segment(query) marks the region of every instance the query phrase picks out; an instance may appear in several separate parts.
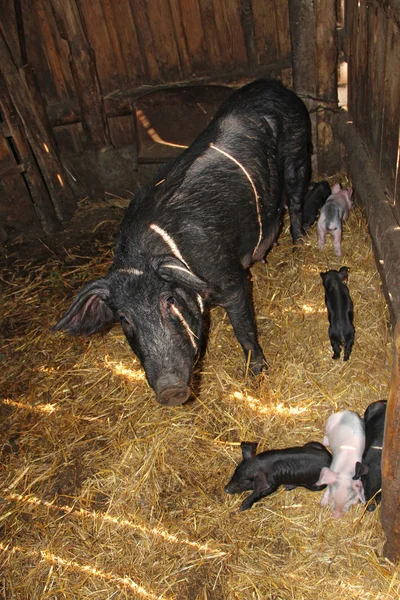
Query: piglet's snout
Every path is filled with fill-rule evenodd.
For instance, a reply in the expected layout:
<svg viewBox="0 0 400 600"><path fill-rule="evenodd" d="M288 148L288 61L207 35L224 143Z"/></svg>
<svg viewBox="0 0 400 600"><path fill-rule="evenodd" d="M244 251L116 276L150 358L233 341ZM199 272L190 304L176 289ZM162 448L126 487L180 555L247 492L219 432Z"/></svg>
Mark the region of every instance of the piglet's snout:
<svg viewBox="0 0 400 600"><path fill-rule="evenodd" d="M182 404L188 400L190 393L189 387L184 383L166 378L162 378L157 382L156 391L156 399L161 405L168 406L176 406Z"/></svg>

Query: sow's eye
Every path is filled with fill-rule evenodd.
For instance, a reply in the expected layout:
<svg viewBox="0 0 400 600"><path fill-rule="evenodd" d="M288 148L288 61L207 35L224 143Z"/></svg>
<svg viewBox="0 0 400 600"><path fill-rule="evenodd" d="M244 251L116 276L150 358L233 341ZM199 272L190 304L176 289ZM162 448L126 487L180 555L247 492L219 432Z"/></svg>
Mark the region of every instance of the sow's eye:
<svg viewBox="0 0 400 600"><path fill-rule="evenodd" d="M124 327L128 327L133 328L133 325L130 319L124 314L120 314L119 318L120 320L121 325Z"/></svg>
<svg viewBox="0 0 400 600"><path fill-rule="evenodd" d="M166 300L166 304L168 308L175 304L175 298L173 296L169 296Z"/></svg>

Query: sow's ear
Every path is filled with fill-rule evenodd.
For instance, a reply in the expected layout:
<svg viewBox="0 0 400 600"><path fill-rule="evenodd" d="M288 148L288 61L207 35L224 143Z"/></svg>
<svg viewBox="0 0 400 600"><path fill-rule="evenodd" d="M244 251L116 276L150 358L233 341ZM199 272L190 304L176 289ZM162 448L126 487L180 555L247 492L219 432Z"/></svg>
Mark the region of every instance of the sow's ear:
<svg viewBox="0 0 400 600"><path fill-rule="evenodd" d="M110 297L110 290L108 281L105 279L98 279L85 285L78 294L65 314L58 323L54 326L53 330L57 331L61 330L73 335L91 335L99 330L103 329L114 321L114 313L108 305L107 301Z"/></svg>
<svg viewBox="0 0 400 600"><path fill-rule="evenodd" d="M161 278L165 280L182 286L191 288L196 292L203 295L207 294L210 290L208 284L203 280L197 276L181 261L175 257L168 255L165 256L157 257L153 260L153 268L156 274Z"/></svg>
<svg viewBox="0 0 400 600"><path fill-rule="evenodd" d="M256 454L257 444L257 442L243 442L241 443L242 455L243 459L246 460L253 458Z"/></svg>

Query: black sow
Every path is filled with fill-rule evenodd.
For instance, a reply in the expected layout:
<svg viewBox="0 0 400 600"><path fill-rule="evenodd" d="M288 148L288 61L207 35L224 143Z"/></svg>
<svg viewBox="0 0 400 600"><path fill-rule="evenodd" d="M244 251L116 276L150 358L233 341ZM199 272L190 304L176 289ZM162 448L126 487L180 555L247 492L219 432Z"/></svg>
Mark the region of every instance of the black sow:
<svg viewBox="0 0 400 600"><path fill-rule="evenodd" d="M332 458L330 453L325 446L317 442L307 442L305 446L266 451L256 455L257 443L242 442L241 446L243 459L236 469L230 481L225 487L225 491L230 494L238 493L249 490L254 490L243 502L240 511L249 510L254 503L276 491L280 485L285 485L286 489L292 489L299 486L305 487L313 491L319 491L325 488L325 485L316 485L322 468L330 466Z"/></svg>
<svg viewBox="0 0 400 600"><path fill-rule="evenodd" d="M366 441L365 448L362 459L362 463L356 462L356 470L353 479L361 479L365 494L365 498L367 502L374 497L375 502L368 503L367 510L373 511L381 499L381 464L387 402L384 399L370 404L367 408L364 415Z"/></svg>
<svg viewBox="0 0 400 600"><path fill-rule="evenodd" d="M236 91L220 108L209 125L187 150L171 163L161 168L154 180L136 194L126 212L117 238L114 261L106 275L85 285L54 329L77 335L91 335L119 320L129 344L142 363L149 383L161 404L177 405L187 401L193 367L199 352L205 305L213 303L225 308L246 357L251 353L250 368L255 375L263 368L264 356L258 341L248 288L246 269L256 260L261 260L276 240L280 229L286 194L291 222L292 237L296 241L301 235L302 204L310 176L310 121L305 105L295 94L276 81L258 80Z"/></svg>
<svg viewBox="0 0 400 600"><path fill-rule="evenodd" d="M325 290L325 301L328 311L329 327L328 332L332 347L334 352L333 359L339 359L342 345L344 346L344 361L348 360L350 356L354 342L355 330L353 324L353 305L348 288L346 284L348 277L348 267L341 267L339 271L333 270L320 273Z"/></svg>

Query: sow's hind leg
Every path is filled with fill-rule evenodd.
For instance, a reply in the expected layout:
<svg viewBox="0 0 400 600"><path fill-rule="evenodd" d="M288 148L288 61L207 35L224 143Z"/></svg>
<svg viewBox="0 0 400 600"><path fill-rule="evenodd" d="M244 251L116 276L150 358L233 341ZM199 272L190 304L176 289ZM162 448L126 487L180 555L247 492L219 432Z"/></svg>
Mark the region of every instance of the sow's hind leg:
<svg viewBox="0 0 400 600"><path fill-rule="evenodd" d="M304 201L309 184L311 173L311 167L310 156L308 152L299 150L300 156L295 160L288 157L285 162L285 171L284 175L285 189L289 210L292 237L294 244L301 238L304 232L302 225L302 214Z"/></svg>

